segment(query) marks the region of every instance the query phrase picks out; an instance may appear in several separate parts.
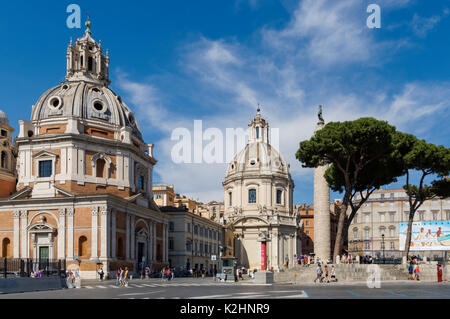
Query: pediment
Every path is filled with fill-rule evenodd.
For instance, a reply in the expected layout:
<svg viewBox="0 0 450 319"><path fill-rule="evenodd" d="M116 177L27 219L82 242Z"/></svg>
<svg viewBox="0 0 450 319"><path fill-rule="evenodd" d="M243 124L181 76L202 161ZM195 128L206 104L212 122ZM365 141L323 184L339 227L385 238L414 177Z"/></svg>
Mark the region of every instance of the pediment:
<svg viewBox="0 0 450 319"><path fill-rule="evenodd" d="M48 224L44 222L38 222L40 223L33 224L29 226L28 230L29 232L42 233L48 233L55 232L56 230L56 228L55 228L49 224Z"/></svg>
<svg viewBox="0 0 450 319"><path fill-rule="evenodd" d="M54 158L58 157L58 155L54 153L48 151L42 150L44 151L41 151L33 155L33 158L39 158L43 157L47 158L51 157L49 158Z"/></svg>

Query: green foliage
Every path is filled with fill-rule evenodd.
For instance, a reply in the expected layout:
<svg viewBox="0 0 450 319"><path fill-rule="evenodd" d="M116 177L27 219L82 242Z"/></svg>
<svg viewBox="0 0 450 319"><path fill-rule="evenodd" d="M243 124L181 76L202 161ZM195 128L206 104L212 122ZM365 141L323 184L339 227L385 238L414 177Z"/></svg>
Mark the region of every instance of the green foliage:
<svg viewBox="0 0 450 319"><path fill-rule="evenodd" d="M370 188L377 188L396 181L396 177L403 175L404 170L402 157L407 150L409 139L397 132L395 128L384 121L380 121L372 118L362 118L355 121L337 122L331 122L318 132L308 141L300 142L300 148L296 155L297 159L303 163L303 167L316 167L331 164L325 175L326 180L333 191L344 192L361 192Z"/></svg>

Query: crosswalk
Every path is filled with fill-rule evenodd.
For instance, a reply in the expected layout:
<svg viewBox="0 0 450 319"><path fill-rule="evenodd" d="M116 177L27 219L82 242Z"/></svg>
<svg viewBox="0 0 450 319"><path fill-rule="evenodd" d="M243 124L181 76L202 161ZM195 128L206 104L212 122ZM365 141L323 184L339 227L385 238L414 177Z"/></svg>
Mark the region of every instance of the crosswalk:
<svg viewBox="0 0 450 319"><path fill-rule="evenodd" d="M130 283L127 287L112 285L90 285L82 286L83 289L120 289L129 288L127 289L134 288L146 288L169 287L191 287L210 286L214 285L215 286L229 286L229 284L213 283L209 283L205 282L207 283L169 283L155 284L157 283L149 284L134 284Z"/></svg>

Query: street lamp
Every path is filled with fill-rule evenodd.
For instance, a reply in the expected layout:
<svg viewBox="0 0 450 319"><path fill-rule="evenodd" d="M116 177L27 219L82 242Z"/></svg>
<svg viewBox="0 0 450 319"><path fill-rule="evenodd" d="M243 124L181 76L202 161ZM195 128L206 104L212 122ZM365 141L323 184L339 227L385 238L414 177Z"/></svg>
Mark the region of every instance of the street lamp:
<svg viewBox="0 0 450 319"><path fill-rule="evenodd" d="M383 258L383 264L385 264L385 242L384 240L385 236L383 232L382 237L382 242Z"/></svg>

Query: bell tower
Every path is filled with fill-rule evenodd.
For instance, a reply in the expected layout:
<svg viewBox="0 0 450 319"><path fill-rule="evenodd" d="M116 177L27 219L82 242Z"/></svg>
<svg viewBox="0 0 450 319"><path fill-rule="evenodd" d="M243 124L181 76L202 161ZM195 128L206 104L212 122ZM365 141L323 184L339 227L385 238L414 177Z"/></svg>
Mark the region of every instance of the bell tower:
<svg viewBox="0 0 450 319"><path fill-rule="evenodd" d="M75 45L70 41L67 52L67 70L66 79L68 82L73 81L78 81L82 80L88 82L92 82L107 86L110 84L109 75L109 56L108 51L105 58L101 46L101 42L97 43L91 36L91 23L89 20L85 22L86 28L85 35L81 38L76 40Z"/></svg>

